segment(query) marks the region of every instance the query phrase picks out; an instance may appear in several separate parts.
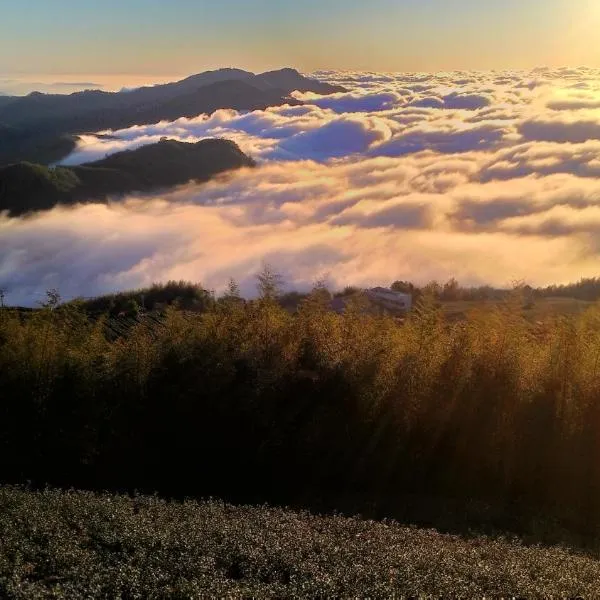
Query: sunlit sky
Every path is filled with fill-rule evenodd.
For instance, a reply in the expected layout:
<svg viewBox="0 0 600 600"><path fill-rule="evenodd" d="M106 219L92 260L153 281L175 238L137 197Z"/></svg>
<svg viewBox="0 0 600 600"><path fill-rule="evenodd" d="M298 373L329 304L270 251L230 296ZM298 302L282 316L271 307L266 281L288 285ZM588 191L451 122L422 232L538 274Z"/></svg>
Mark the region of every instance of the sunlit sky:
<svg viewBox="0 0 600 600"><path fill-rule="evenodd" d="M122 0L0 0L0 76L59 75L116 75L161 76L182 75L222 66L234 66L256 71L291 65L301 70L336 69L402 71L434 71L456 69L529 68L535 66L583 65L600 66L600 44L596 43L600 26L600 0L368 0Z"/></svg>

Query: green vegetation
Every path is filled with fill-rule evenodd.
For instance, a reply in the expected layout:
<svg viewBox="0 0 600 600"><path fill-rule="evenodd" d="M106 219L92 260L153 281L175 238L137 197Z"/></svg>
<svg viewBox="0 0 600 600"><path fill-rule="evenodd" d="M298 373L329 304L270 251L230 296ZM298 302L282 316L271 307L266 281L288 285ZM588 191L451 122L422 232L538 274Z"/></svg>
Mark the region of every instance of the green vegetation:
<svg viewBox="0 0 600 600"><path fill-rule="evenodd" d="M167 307L158 321L142 319L117 336L106 335L106 322L77 303L25 313L7 310L0 312L0 472L4 481L157 492L169 495L212 495L245 502L270 502L340 508L351 499L352 509L373 508L373 514L396 515L406 495L482 502L494 515L494 526L526 532L538 529L541 518L553 530L592 538L600 534L600 305L581 313L532 323L523 316L523 290L497 303L473 311L461 322L448 322L437 302L426 295L401 325L391 317L365 314L357 300L342 316L328 310L329 293L320 285L302 301L295 313L279 305L280 280L267 270L259 278L260 299L244 303L234 282L226 296L216 301L192 286L187 296L205 302L197 313ZM176 283L169 293L157 288L156 298L179 294Z"/></svg>
<svg viewBox="0 0 600 600"><path fill-rule="evenodd" d="M454 277L443 283L433 281L421 287L417 286L411 282L401 281L395 281L390 288L399 292L411 294L417 298L424 294L428 294L439 300L446 302L454 302L459 301L472 302L494 300L503 300L508 297L513 289L519 289L526 301L533 301L543 298L566 298L570 300L578 300L586 302L600 300L600 276L590 278L583 278L578 282L565 285L553 285L545 287L533 288L523 282L515 282L511 289L500 289L489 286L467 287L461 286Z"/></svg>
<svg viewBox="0 0 600 600"><path fill-rule="evenodd" d="M134 497L48 490L36 493L14 488L0 488L0 595L7 599L66 598L151 598L248 597L375 597L431 595L455 597L558 597L595 596L600 578L600 561L559 548L528 547L514 540L480 537L462 538L427 530L404 527L392 521L376 522L338 516L320 516L266 507L237 507L215 501L171 503L152 497Z"/></svg>
<svg viewBox="0 0 600 600"><path fill-rule="evenodd" d="M188 311L203 312L214 306L214 298L210 293L199 285L183 281L171 281L164 284L155 284L147 288L112 294L85 301L77 300L70 304L82 307L91 316L96 316L104 314L113 317L131 312L131 306L137 307L134 312L139 313L139 309L149 311L161 311L172 306Z"/></svg>
<svg viewBox="0 0 600 600"><path fill-rule="evenodd" d="M206 139L194 144L166 140L130 151L121 152L104 159L81 166L49 168L31 163L20 163L0 168L0 212L6 210L13 215L51 208L57 204L70 204L126 194L135 191L149 191L173 186L191 181L205 181L220 173L246 166L254 166L254 161L245 155L236 144L228 140L216 139Z"/></svg>
<svg viewBox="0 0 600 600"><path fill-rule="evenodd" d="M600 299L600 277L594 278L583 278L577 283L565 285L554 285L534 291L535 295L545 297L552 297L573 298L585 301L592 301Z"/></svg>
<svg viewBox="0 0 600 600"><path fill-rule="evenodd" d="M76 137L65 133L51 131L45 132L34 128L30 130L5 126L0 122L0 138L2 142L0 149L0 165L15 163L19 161L38 163L45 165L60 161L76 149Z"/></svg>
<svg viewBox="0 0 600 600"><path fill-rule="evenodd" d="M21 214L35 209L49 208L58 203L68 201L72 196L74 191L80 186L81 182L73 170L65 168L49 169L43 166L29 163L21 163L5 167L0 167L0 211L8 210L10 215Z"/></svg>
<svg viewBox="0 0 600 600"><path fill-rule="evenodd" d="M490 308L500 306L513 294L515 289L519 291L523 301L521 311L523 317L533 322L563 315L574 315L579 314L590 308L591 304L600 300L600 278L583 278L579 282L566 285L554 285L546 287L534 288L522 282L515 282L513 289L500 289L489 286L467 287L461 286L456 279L452 278L445 283L433 281L421 287L415 285L411 282L395 281L391 287L395 291L411 294L416 301L425 294L435 299L439 304L446 318L451 321L465 320L470 312L485 307ZM356 289L351 288L347 293L356 293Z"/></svg>

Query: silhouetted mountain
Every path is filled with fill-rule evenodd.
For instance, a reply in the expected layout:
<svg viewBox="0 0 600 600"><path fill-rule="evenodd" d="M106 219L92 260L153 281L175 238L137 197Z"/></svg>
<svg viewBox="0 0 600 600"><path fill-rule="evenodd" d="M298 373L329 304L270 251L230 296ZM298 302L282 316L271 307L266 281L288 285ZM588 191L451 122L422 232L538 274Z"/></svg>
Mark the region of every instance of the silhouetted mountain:
<svg viewBox="0 0 600 600"><path fill-rule="evenodd" d="M298 104L298 101L286 96L284 91L275 89L261 90L241 80L226 80L197 88L196 90L178 94L171 98L158 102L130 103L118 95L109 95L113 106L106 104L104 108L83 110L72 95L58 98L66 98L73 107L64 114L59 114L57 106L61 102L55 97L50 97L38 111L36 120L30 119L26 127L20 122L12 126L21 130L29 131L34 128L38 133L47 132L56 134L68 132L72 134L109 129L116 129L174 119L187 116L191 117L213 112L221 108L230 108L240 110L255 110L282 103ZM97 95L105 92L82 92L78 100L89 106L99 106ZM22 99L33 103L28 96ZM7 113L0 111L0 119ZM44 116L52 113L55 116Z"/></svg>
<svg viewBox="0 0 600 600"><path fill-rule="evenodd" d="M19 99L18 98L13 96L9 96L0 94L0 108L9 104L15 100Z"/></svg>
<svg viewBox="0 0 600 600"><path fill-rule="evenodd" d="M266 89L271 88L285 90L289 93L293 91L308 92L312 92L325 95L335 93L348 91L344 88L304 77L297 70L289 68L279 70L266 72L256 76L251 82L254 85L259 85Z"/></svg>
<svg viewBox="0 0 600 600"><path fill-rule="evenodd" d="M0 165L12 163L25 160L38 163L47 164L57 161L71 153L76 148L76 136L39 129L21 129L0 125Z"/></svg>
<svg viewBox="0 0 600 600"><path fill-rule="evenodd" d="M13 127L7 126L0 123L0 140L5 141L11 142L18 138L19 134L19 130Z"/></svg>
<svg viewBox="0 0 600 600"><path fill-rule="evenodd" d="M13 216L33 211L49 209L58 204L69 204L116 196L136 191L151 191L193 181L206 181L219 173L244 167L254 166L254 161L244 154L234 142L221 139L206 139L194 144L167 140L130 151L121 152L99 161L80 166L51 168L26 162L0 167L0 211L7 211Z"/></svg>
<svg viewBox="0 0 600 600"><path fill-rule="evenodd" d="M253 73L239 69L227 68L217 70L209 71L190 76L182 80L154 86L146 86L132 90L127 93L128 97L133 103L153 101L165 101L174 98L178 95L193 92L202 87L225 81L249 81L256 77Z"/></svg>
<svg viewBox="0 0 600 600"><path fill-rule="evenodd" d="M70 152L75 144L73 135L84 132L119 128L211 112L221 108L230 108L240 110L254 110L285 104L299 104L289 94L296 90L328 94L338 92L345 89L305 77L293 69L284 69L258 75L237 69L221 69L192 76L177 82L119 92L106 92L98 90L88 90L65 95L34 92L24 97L3 97L0 101L0 164L25 160L46 163L58 161ZM6 136L1 127L12 127L14 135Z"/></svg>
<svg viewBox="0 0 600 600"><path fill-rule="evenodd" d="M95 111L109 111L134 107L139 111L155 107L159 104L173 100L180 96L192 94L204 88L225 82L243 82L259 90L278 91L279 97L275 100L280 101L295 90L329 94L346 90L339 86L335 86L302 76L297 70L287 68L258 75L238 69L223 69L194 75L180 81L119 92L106 92L99 90L87 90L66 95L35 92L23 97L0 97L0 124L24 127L42 123L48 120L69 118ZM230 108L228 105L218 108Z"/></svg>
<svg viewBox="0 0 600 600"><path fill-rule="evenodd" d="M295 105L300 103L296 100L287 96L284 90L275 88L262 90L243 80L226 80L201 87L191 92L180 94L169 100L156 105L151 105L136 109L134 113L125 113L121 115L115 115L115 122L120 122L119 127L128 127L135 124L152 123L162 120L172 120L182 117L194 117L202 113L211 113L221 108L227 108L239 110L260 110L268 107L285 103Z"/></svg>

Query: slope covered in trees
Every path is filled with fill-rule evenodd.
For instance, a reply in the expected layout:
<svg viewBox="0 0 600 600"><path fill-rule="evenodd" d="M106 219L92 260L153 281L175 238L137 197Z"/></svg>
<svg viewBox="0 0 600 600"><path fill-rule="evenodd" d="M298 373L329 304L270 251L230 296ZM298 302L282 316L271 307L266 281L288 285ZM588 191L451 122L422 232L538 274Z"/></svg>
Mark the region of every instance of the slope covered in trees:
<svg viewBox="0 0 600 600"><path fill-rule="evenodd" d="M254 166L254 161L245 155L234 142L220 139L207 139L193 144L169 140L112 155L108 158L81 166L51 168L29 163L20 163L0 168L0 211L7 211L14 216L32 211L48 209L58 204L69 204L120 195L136 191L149 191L173 186L191 181L206 181L217 174L234 169Z"/></svg>
<svg viewBox="0 0 600 600"><path fill-rule="evenodd" d="M95 317L105 314L112 317L124 313L136 313L141 310L150 311L162 311L168 307L173 306L186 311L203 312L214 306L214 299L210 293L199 285L183 281L171 281L164 284L155 284L150 287L110 294L83 301L79 300L74 301L89 315Z"/></svg>

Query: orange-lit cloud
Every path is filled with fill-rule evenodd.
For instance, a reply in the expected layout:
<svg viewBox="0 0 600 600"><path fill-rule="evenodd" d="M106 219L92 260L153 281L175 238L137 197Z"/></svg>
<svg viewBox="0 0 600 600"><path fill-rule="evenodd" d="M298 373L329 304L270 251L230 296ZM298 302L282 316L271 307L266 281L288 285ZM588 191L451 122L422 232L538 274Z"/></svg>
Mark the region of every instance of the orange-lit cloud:
<svg viewBox="0 0 600 600"><path fill-rule="evenodd" d="M232 275L240 281L245 294L253 291L253 276L265 259L284 273L290 287L305 288L325 273L334 286L387 284L398 278L423 282L455 276L463 283L505 285L518 278L539 285L598 275L600 260L600 110L565 105L558 109L551 100L584 89L592 95L600 88L600 73L580 69L526 73L458 73L433 76L330 73L328 78L351 88L351 92L326 98L304 95L304 106L280 107L244 114L230 111L114 132L114 139L85 136L69 162L80 162L155 141L164 135L188 141L216 135L232 138L259 160L259 168L241 171L203 185L188 184L165 194L53 210L18 220L0 216L0 283L9 289L12 302L30 303L48 287L59 287L65 296L88 296L168 279L192 279L219 291Z"/></svg>

